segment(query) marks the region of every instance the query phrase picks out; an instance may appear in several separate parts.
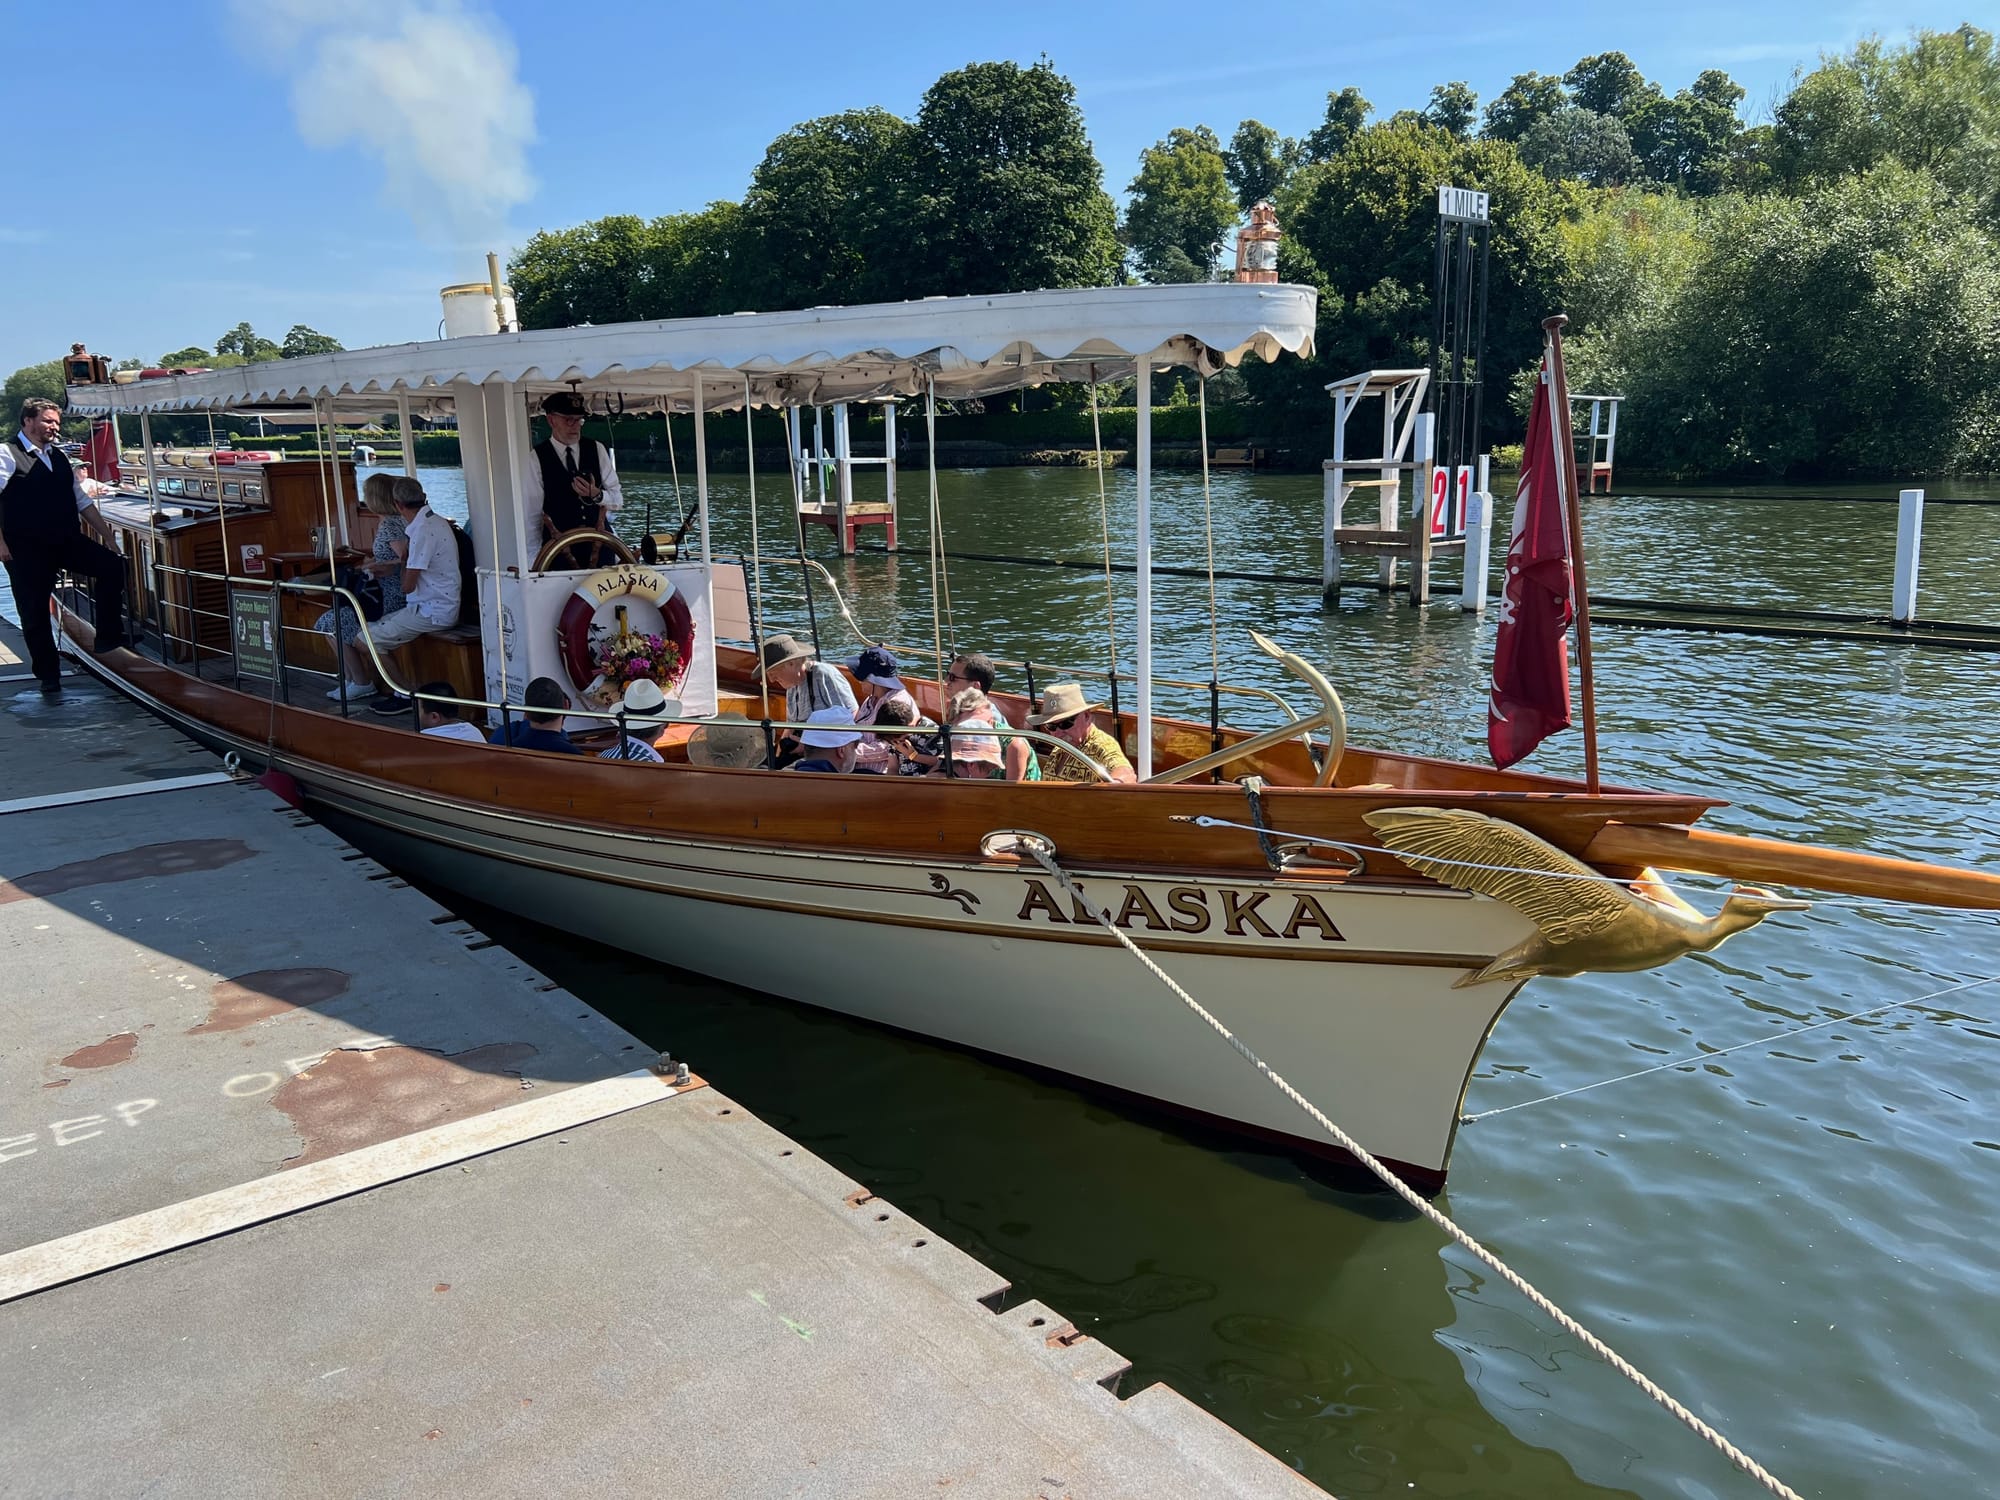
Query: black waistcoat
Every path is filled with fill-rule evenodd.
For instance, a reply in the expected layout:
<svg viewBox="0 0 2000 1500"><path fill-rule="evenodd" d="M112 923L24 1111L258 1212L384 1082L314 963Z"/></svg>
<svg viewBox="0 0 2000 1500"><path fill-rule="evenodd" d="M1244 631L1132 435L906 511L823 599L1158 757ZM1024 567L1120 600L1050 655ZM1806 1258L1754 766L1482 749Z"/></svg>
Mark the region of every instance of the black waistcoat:
<svg viewBox="0 0 2000 1500"><path fill-rule="evenodd" d="M541 466L545 513L558 532L596 526L599 501L586 501L576 495L556 443L552 437L536 445L533 451ZM602 474L598 442L580 436L576 445L579 465L578 473L602 487Z"/></svg>
<svg viewBox="0 0 2000 1500"><path fill-rule="evenodd" d="M10 547L60 539L79 530L73 473L67 457L58 446L50 449L51 466L44 465L34 450L26 446L18 434L8 444L17 467L0 496L0 526Z"/></svg>

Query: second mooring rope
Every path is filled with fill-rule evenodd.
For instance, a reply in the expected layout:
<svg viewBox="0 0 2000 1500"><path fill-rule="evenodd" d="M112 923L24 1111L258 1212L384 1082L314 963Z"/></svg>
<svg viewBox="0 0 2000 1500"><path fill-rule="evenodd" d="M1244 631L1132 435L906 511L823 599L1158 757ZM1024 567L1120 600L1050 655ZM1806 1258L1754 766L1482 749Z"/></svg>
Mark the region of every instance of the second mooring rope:
<svg viewBox="0 0 2000 1500"><path fill-rule="evenodd" d="M1185 1005L1287 1097L1409 1205L1430 1220L1592 1352L1624 1376L1771 1493L1789 1500L1803 1498L1607 1345L1424 1198L1295 1089L1174 980L1101 910L1091 904L1053 855L1053 845L1038 837L1021 839L1018 846L1055 879L1071 897Z"/></svg>

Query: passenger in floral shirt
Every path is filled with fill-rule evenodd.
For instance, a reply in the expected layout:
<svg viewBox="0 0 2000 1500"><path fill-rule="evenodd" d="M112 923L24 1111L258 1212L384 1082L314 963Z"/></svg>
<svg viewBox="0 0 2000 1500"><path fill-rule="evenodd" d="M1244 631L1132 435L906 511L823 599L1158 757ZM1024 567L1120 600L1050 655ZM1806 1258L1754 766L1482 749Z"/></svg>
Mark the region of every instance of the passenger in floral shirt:
<svg viewBox="0 0 2000 1500"><path fill-rule="evenodd" d="M1043 698L1040 712L1029 716L1029 726L1040 729L1080 751L1109 772L1114 782L1135 783L1138 777L1117 739L1096 725L1092 714L1104 705L1086 701L1079 683L1052 684ZM1078 757L1051 750L1045 772L1048 780L1085 782L1099 780L1097 774Z"/></svg>

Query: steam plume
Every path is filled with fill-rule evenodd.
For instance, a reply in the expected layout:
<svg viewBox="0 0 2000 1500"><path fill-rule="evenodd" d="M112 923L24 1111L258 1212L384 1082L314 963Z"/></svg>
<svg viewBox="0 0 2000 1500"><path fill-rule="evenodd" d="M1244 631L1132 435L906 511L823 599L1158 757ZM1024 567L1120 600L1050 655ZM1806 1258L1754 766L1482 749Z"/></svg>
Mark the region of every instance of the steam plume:
<svg viewBox="0 0 2000 1500"><path fill-rule="evenodd" d="M271 44L291 78L293 109L302 138L321 149L355 143L381 162L386 197L409 213L421 234L455 244L487 246L502 237L508 210L530 197L535 187L525 153L535 136L533 95L517 76L518 53L495 19L468 10L456 0L350 0L336 7L321 0L236 0L237 19L250 33Z"/></svg>

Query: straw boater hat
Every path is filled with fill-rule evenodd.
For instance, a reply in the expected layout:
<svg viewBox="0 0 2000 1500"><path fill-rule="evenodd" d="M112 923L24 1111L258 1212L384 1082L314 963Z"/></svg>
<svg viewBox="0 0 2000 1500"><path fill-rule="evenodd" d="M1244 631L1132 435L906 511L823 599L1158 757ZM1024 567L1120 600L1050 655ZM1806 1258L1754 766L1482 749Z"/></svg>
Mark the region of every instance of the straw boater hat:
<svg viewBox="0 0 2000 1500"><path fill-rule="evenodd" d="M764 675L781 663L813 656L812 650L789 634L777 634L767 639L763 648L759 674Z"/></svg>
<svg viewBox="0 0 2000 1500"><path fill-rule="evenodd" d="M678 701L666 698L658 683L641 677L630 683L623 694L622 706L628 728L655 728L683 715L683 707Z"/></svg>
<svg viewBox="0 0 2000 1500"><path fill-rule="evenodd" d="M724 713L694 731L687 744L688 759L693 764L706 767L743 769L761 766L767 754L763 731L740 714Z"/></svg>
<svg viewBox="0 0 2000 1500"><path fill-rule="evenodd" d="M1028 716L1028 725L1037 727L1076 716L1082 713L1103 708L1104 704L1087 701L1079 683L1061 683L1052 685L1047 689L1041 701L1041 712Z"/></svg>

